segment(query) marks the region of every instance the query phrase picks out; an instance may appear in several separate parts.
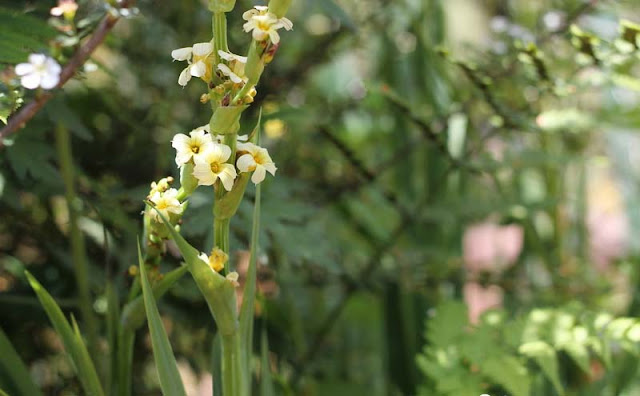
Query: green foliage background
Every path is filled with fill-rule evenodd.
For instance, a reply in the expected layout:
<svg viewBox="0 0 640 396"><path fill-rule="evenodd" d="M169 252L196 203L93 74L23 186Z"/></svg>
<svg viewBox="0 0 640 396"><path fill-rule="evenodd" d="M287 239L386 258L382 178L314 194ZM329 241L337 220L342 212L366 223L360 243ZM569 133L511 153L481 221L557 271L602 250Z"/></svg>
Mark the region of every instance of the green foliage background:
<svg viewBox="0 0 640 396"><path fill-rule="evenodd" d="M474 1L294 0L289 16L295 31L283 33L281 48L259 84L256 102L244 116L247 130L263 110L264 142L279 168L277 177L266 181L262 193L262 284L277 284L277 290L259 301L256 340L266 333L277 393L309 395L477 395L483 392L519 395L633 395L638 389L635 319L639 312L637 242L634 238L640 225L636 163L640 41L619 34L620 19L640 20L634 1ZM87 239L93 307L101 318L106 316L107 285L113 285L121 302L130 284L129 267L136 264L143 203L150 182L168 174L177 175L170 139L208 122L208 110L197 101L201 88L194 81L183 89L176 84L181 65L171 62L170 51L210 38L210 15L200 0L164 1L138 0L139 15L121 21L92 59L97 71L84 71L0 151L0 326L46 394L77 394L80 388L23 273L27 268L69 313L77 307L62 180L53 143L55 124L71 129L82 230ZM464 227L490 216L503 224L517 224L525 229L525 246L516 265L490 281L504 288L504 307L498 322L487 321L470 331L461 298L465 277L461 244ZM590 255L587 225L588 182L603 161L622 192L631 243L605 275L597 271ZM197 373L209 372L214 326L192 280L185 278L160 301L174 353ZM0 1L0 67L8 69L34 51L45 50L55 31L45 23L52 1ZM529 339L521 335L536 308L553 316L568 315L611 352L615 364L608 365L605 351L575 342L572 349L546 333ZM196 246L212 246L210 198L199 190L193 197L180 232ZM148 341L139 336L135 352L134 395L160 394ZM232 227L232 250L248 249L252 204L244 203ZM241 13L254 3L240 0L229 17L231 49L239 52L250 40L241 28ZM629 319L628 326L613 335L589 321L603 311ZM33 94L0 86L0 117L8 116L19 96L28 102ZM90 26L102 9L101 1L84 1L77 16ZM494 15L503 15L523 32L492 33L488 26ZM555 31L544 27L543 17L551 10L562 11L566 22ZM164 273L178 266L179 256L170 250L161 267ZM496 138L505 146L501 156L492 155L491 138ZM68 60L72 47L59 46L57 57ZM526 342L541 342L546 346L527 354ZM605 377L594 375L594 365L609 366ZM595 57L589 58L596 36L601 40ZM537 46L525 46L529 33ZM535 120L543 112L547 124ZM570 22L583 29L569 31Z"/></svg>

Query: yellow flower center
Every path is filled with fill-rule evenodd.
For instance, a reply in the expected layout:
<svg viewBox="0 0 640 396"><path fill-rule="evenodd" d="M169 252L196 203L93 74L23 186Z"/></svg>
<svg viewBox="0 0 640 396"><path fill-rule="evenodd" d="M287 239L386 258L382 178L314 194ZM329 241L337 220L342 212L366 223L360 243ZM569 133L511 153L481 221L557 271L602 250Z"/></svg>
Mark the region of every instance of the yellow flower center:
<svg viewBox="0 0 640 396"><path fill-rule="evenodd" d="M271 23L272 22L259 20L256 25L259 30L265 31L269 31L271 28Z"/></svg>
<svg viewBox="0 0 640 396"><path fill-rule="evenodd" d="M162 210L163 209L167 209L169 205L165 199L160 199L156 204L156 206L157 208Z"/></svg>
<svg viewBox="0 0 640 396"><path fill-rule="evenodd" d="M194 144L190 146L191 151L195 154L198 154L200 150L200 146L195 144Z"/></svg>
<svg viewBox="0 0 640 396"><path fill-rule="evenodd" d="M212 172L216 174L220 172L220 164L218 163L211 163L210 168Z"/></svg>

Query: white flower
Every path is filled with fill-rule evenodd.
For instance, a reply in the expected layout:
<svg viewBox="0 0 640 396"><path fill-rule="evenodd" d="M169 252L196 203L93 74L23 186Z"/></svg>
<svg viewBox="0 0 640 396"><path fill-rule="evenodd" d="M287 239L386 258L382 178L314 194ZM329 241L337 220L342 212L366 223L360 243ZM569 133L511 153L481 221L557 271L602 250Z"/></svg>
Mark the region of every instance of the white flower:
<svg viewBox="0 0 640 396"><path fill-rule="evenodd" d="M220 57L224 60L228 62L228 66L222 63L218 64L217 68L226 76L230 78L233 82L237 84L248 81L244 71L247 60L248 58L220 50L218 52Z"/></svg>
<svg viewBox="0 0 640 396"><path fill-rule="evenodd" d="M211 135L207 133L208 129L208 124L190 131L189 136L182 134L176 134L172 140L172 147L176 149L176 156L175 160L178 167L179 167L187 163L193 158L205 152L206 150L214 145Z"/></svg>
<svg viewBox="0 0 640 396"><path fill-rule="evenodd" d="M208 83L211 80L212 56L214 48L212 44L208 42L203 43L197 43L190 47L181 48L172 51L171 55L174 60L183 61L187 61L188 65L180 74L178 82L181 86L185 86L190 80L192 76L201 78Z"/></svg>
<svg viewBox="0 0 640 396"><path fill-rule="evenodd" d="M289 31L293 28L293 24L289 19L284 17L279 19L272 13L268 12L268 8L264 6L255 6L255 8L245 12L243 15L243 19L247 21L243 26L245 32L252 32L253 39L257 41L263 41L269 38L273 44L278 44L280 39L277 29L284 28Z"/></svg>
<svg viewBox="0 0 640 396"><path fill-rule="evenodd" d="M178 199L177 198L178 192L175 188L171 188L163 192L156 191L149 199L155 206L157 210L150 211L151 217L157 221L161 221L158 214L158 210L166 219L169 219L169 213L181 214L183 208Z"/></svg>
<svg viewBox="0 0 640 396"><path fill-rule="evenodd" d="M68 19L73 19L78 8L78 6L75 0L58 0L58 6L54 7L49 11L52 16L63 16Z"/></svg>
<svg viewBox="0 0 640 396"><path fill-rule="evenodd" d="M237 152L247 152L240 156L237 161L237 166L240 172L254 172L250 180L255 184L262 182L265 178L267 171L274 176L277 169L267 150L252 143L243 143L238 145Z"/></svg>
<svg viewBox="0 0 640 396"><path fill-rule="evenodd" d="M225 163L231 155L231 148L222 144L214 144L200 155L194 157L194 167L193 176L198 180L198 185L213 185L219 178L227 192L232 189L234 180L237 176L235 168L232 164Z"/></svg>
<svg viewBox="0 0 640 396"><path fill-rule="evenodd" d="M226 275L226 279L231 282L231 284L235 287L239 287L239 281L238 283L239 278L239 274L235 271L233 271Z"/></svg>
<svg viewBox="0 0 640 396"><path fill-rule="evenodd" d="M44 89L51 89L57 86L59 82L61 70L61 66L52 58L41 54L32 54L28 58L29 62L16 65L15 70L16 74L21 77L21 85L28 89L35 89L40 86Z"/></svg>

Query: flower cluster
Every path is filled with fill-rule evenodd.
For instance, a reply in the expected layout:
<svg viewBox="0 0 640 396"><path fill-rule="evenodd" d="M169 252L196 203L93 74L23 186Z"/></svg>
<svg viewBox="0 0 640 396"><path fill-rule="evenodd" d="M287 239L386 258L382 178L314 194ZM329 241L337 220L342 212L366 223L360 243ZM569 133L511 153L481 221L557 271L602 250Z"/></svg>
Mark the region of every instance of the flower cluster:
<svg viewBox="0 0 640 396"><path fill-rule="evenodd" d="M252 32L253 39L257 41L265 41L268 37L275 46L280 42L280 37L277 31L278 29L283 28L289 31L294 27L292 23L287 17L279 18L274 14L268 11L268 7L264 6L255 6L254 9L247 11L243 14L243 19L247 21L243 26L244 32Z"/></svg>
<svg viewBox="0 0 640 396"><path fill-rule="evenodd" d="M223 136L209 134L208 125L192 130L189 135L181 134L175 135L172 141L172 145L176 150L176 156L175 160L178 167L182 167L188 164L193 164L192 176L196 178L198 185L214 185L219 179L225 190L231 191L238 173L253 172L251 180L256 184L262 182L265 178L267 171L274 176L277 169L266 149L249 142L244 142L247 138L243 136L238 137L236 166L228 162L231 157L232 151L230 147L222 143Z"/></svg>

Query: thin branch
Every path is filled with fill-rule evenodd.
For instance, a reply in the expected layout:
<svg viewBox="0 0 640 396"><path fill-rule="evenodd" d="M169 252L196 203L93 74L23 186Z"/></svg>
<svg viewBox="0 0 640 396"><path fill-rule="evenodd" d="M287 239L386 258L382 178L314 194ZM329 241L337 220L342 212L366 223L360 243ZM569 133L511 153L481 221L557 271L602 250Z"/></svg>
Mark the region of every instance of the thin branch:
<svg viewBox="0 0 640 396"><path fill-rule="evenodd" d="M104 40L107 35L120 18L110 13L108 13L101 21L92 36L79 48L71 59L63 68L60 75L60 80L58 84L55 88L60 88L75 75L76 71L86 62L94 51ZM54 95L52 91L40 92L32 102L22 107L20 111L9 119L7 124L0 132L0 149L4 147L4 139L25 126Z"/></svg>

